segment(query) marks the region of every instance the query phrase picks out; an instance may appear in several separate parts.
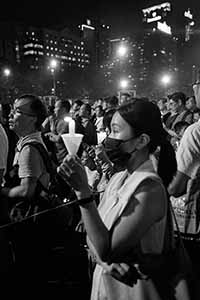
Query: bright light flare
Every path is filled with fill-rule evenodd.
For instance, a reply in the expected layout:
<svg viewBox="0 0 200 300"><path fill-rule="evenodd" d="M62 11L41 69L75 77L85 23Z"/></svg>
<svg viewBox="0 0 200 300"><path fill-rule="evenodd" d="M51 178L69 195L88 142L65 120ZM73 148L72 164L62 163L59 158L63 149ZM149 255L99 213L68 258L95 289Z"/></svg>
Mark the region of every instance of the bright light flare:
<svg viewBox="0 0 200 300"><path fill-rule="evenodd" d="M56 59L52 59L50 62L50 66L53 70L54 69L57 67L58 63Z"/></svg>
<svg viewBox="0 0 200 300"><path fill-rule="evenodd" d="M6 68L5 68L3 72L6 77L10 76L11 72L10 69Z"/></svg>
<svg viewBox="0 0 200 300"><path fill-rule="evenodd" d="M168 85L171 81L171 76L166 74L167 75L163 75L162 79L161 77L161 81L164 85Z"/></svg>
<svg viewBox="0 0 200 300"><path fill-rule="evenodd" d="M129 80L124 79L120 80L120 86L123 90L124 89L128 87L128 81Z"/></svg>
<svg viewBox="0 0 200 300"><path fill-rule="evenodd" d="M120 57L124 57L126 55L127 51L127 47L123 45L120 45L117 51L117 55Z"/></svg>

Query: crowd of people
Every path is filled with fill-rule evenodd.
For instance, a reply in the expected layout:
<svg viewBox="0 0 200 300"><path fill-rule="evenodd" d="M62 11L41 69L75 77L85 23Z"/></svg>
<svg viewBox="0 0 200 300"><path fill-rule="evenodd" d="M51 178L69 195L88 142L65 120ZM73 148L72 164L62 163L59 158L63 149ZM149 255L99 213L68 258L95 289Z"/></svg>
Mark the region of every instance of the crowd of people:
<svg viewBox="0 0 200 300"><path fill-rule="evenodd" d="M200 127L199 84L194 85L194 94L188 97L183 92L176 92L156 101L151 101L147 98L133 98L126 93L119 99L116 95L96 100L92 105L82 100L77 100L72 103L66 99L58 99L53 107L47 107L36 95L26 94L16 99L10 108L1 111L0 140L0 170L1 188L0 237L1 241L0 254L1 269L0 274L2 286L13 286L17 296L25 289L36 293L49 290L72 292L73 296L68 298L78 299L78 292L82 292L84 299L101 300L124 299L147 300L199 299L198 282L200 278L199 247L198 239L192 239L189 246L184 242L192 263L192 270L181 270L178 265L179 257L175 256L177 245L177 230L174 226L173 200L189 192L189 183L198 176L200 164ZM69 124L65 117L72 118L75 122L75 132L84 135L76 155L70 155L61 136L69 131ZM54 170L54 174L63 180L62 188L66 195L54 206L49 204L52 196L48 190L51 179L50 167ZM35 144L40 144L48 156L49 167ZM183 292L183 282L187 283Z"/></svg>

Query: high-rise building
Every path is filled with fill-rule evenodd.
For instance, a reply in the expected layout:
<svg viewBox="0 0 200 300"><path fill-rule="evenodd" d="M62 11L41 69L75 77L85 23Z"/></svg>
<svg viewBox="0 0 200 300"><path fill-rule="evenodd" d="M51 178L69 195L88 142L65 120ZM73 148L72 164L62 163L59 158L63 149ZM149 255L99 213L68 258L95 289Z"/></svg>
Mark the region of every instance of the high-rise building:
<svg viewBox="0 0 200 300"><path fill-rule="evenodd" d="M8 23L1 27L3 32L0 36L0 58L2 66L10 64L13 69L13 77L19 86L19 90L26 89L31 91L32 87L37 93L49 93L51 90L51 81L52 83L50 63L52 59L56 59L58 62L58 67L55 71L57 87L60 92L65 88L69 90L72 86L71 82L76 73L77 77L77 80L80 80L78 76L85 72L90 64L90 56L85 46L85 41L78 36L73 35L67 27L61 30L54 30L43 28L39 28L22 24L16 24L12 27ZM66 80L68 80L68 88L66 85ZM20 84L24 81L23 86Z"/></svg>
<svg viewBox="0 0 200 300"><path fill-rule="evenodd" d="M16 35L15 39L16 43L16 60L20 66L22 70L26 71L27 70L38 70L42 68L43 68L44 62L44 49L43 34L42 30L37 28L21 25L17 25L16 31Z"/></svg>
<svg viewBox="0 0 200 300"><path fill-rule="evenodd" d="M87 49L91 59L88 76L89 88L95 91L94 96L100 97L104 92L105 94L108 85L108 81L105 75L104 68L102 71L102 66L106 65L110 55L110 44L111 30L110 26L106 24L103 20L97 18L92 21L87 19L85 23L79 26L81 37L85 44L86 49Z"/></svg>
<svg viewBox="0 0 200 300"><path fill-rule="evenodd" d="M0 32L0 61L2 64L7 63L11 64L15 64L15 31L14 27L12 23L2 22L1 21Z"/></svg>
<svg viewBox="0 0 200 300"><path fill-rule="evenodd" d="M62 73L67 68L71 67L84 68L89 64L89 55L85 49L84 42L77 37L72 35L68 29L66 28L60 31L53 30L47 29L40 29L32 27L22 27L18 29L17 37L18 36L19 51L20 63L26 68L30 69L35 70L47 67L48 61L52 58L59 60L60 70Z"/></svg>
<svg viewBox="0 0 200 300"><path fill-rule="evenodd" d="M144 60L145 62L143 44L134 36L130 37L116 38L110 39L109 44L109 55L108 57L101 66L102 73L104 77L108 87L108 92L111 94L115 93L118 91L127 92L133 96L140 85L140 80L143 79L143 75L145 78L145 71Z"/></svg>
<svg viewBox="0 0 200 300"><path fill-rule="evenodd" d="M177 54L178 70L180 86L181 87L185 88L190 86L190 89L185 90L189 92L193 92L191 88L192 84L196 79L196 74L200 66L199 61L199 55L200 43L198 26L194 12L192 8L187 7L179 11L179 16L178 20L174 25L174 34L177 40L177 47L178 49Z"/></svg>
<svg viewBox="0 0 200 300"><path fill-rule="evenodd" d="M85 24L79 25L79 29L81 30L81 36L83 41L84 41L88 51L89 51L91 58L92 65L96 67L97 71L100 67L100 65L104 64L104 62L108 59L109 53L109 48L110 34L111 36L110 30L110 26L106 24L103 20L97 19L92 21L88 18L85 23L87 24Z"/></svg>
<svg viewBox="0 0 200 300"><path fill-rule="evenodd" d="M200 41L199 34L199 25L197 21L197 13L188 5L180 5L176 7L172 0L171 2L166 2L143 9L143 18L145 30L144 39L144 50L146 62L147 75L148 79L147 86L149 88L154 87L154 89L159 86L158 78L162 73L167 72L173 77L170 85L173 89L178 89L188 93L192 93L192 84L196 79L196 75L199 71L200 67L199 58Z"/></svg>
<svg viewBox="0 0 200 300"><path fill-rule="evenodd" d="M177 65L176 59L177 51L177 41L173 34L171 25L169 21L171 16L172 11L171 2L165 2L160 4L149 7L142 10L143 14L144 30L143 42L144 56L144 72L141 77L141 81L143 84L145 92L153 96L158 96L164 92L166 94L166 86L163 86L162 83L161 78L167 74L170 76L173 76L173 82L174 84L176 79Z"/></svg>

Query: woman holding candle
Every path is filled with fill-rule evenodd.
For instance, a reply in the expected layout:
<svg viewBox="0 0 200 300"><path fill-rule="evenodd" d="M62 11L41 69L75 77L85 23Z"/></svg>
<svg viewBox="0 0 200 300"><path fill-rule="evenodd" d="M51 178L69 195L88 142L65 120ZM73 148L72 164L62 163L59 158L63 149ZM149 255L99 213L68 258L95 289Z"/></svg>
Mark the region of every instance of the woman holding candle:
<svg viewBox="0 0 200 300"><path fill-rule="evenodd" d="M166 188L171 181L176 170L176 162L174 150L166 137L166 133L163 129L159 110L156 105L146 100L138 99L118 108L112 119L111 126L111 133L105 142L105 147L112 148L115 155L109 157L114 163L124 169L114 175L110 180L98 209L93 201L83 166L77 157L70 156L66 157L60 169L60 173L68 177L79 200L82 217L87 233L87 239L89 247L96 257L97 263L94 271L91 300L115 299L120 300L124 299L151 300L165 299L170 300L174 298L169 287L169 282L167 264L158 264L165 261L165 254L173 248L173 237L172 224L170 216ZM160 151L157 173L150 159L150 154L156 150L159 145Z"/></svg>

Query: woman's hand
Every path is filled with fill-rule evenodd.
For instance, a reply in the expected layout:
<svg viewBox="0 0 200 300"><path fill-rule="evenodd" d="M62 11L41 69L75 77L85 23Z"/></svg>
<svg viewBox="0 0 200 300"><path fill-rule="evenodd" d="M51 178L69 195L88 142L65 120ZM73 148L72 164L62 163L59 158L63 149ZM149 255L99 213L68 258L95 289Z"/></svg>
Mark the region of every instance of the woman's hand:
<svg viewBox="0 0 200 300"><path fill-rule="evenodd" d="M137 266L127 265L129 264L123 263L113 263L109 265L105 264L103 264L104 272L105 274L109 274L110 275L116 279L132 287L135 283L136 284L138 279L142 279L142 274L138 271Z"/></svg>
<svg viewBox="0 0 200 300"><path fill-rule="evenodd" d="M64 159L62 163L58 168L58 172L62 177L68 181L73 188L78 198L84 198L90 196L91 192L88 183L87 174L86 174L84 166L82 164L80 159L76 156L71 155L67 155Z"/></svg>

